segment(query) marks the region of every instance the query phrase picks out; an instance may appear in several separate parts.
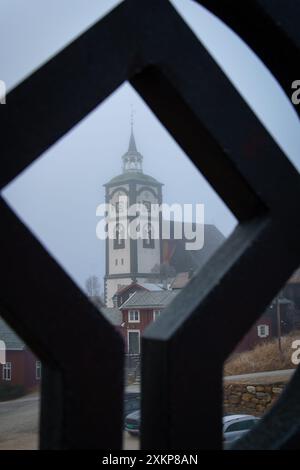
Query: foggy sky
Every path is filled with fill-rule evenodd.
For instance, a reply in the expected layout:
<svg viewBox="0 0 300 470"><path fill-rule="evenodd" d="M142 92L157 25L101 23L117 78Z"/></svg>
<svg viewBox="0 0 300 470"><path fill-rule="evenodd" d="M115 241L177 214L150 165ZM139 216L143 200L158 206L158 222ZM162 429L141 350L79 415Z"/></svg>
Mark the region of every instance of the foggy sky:
<svg viewBox="0 0 300 470"><path fill-rule="evenodd" d="M155 177L164 184L163 195L164 202L205 203L205 219L207 223L214 223L226 236L231 232L236 222L224 204L130 85L126 83L18 177L4 191L4 196L11 206L71 277L82 287L87 277L92 274L99 275L103 286L104 262L104 243L96 239L95 231L97 220L95 213L97 205L104 201L104 183L121 172L121 157L127 150L130 131L130 116L131 104L134 109L134 130L138 149L144 157L144 172ZM121 2L105 0L51 0L0 0L0 78L11 88L111 8ZM300 169L300 141L299 122L291 104L274 79L256 57L236 36L218 20L190 0L172 0L173 4L177 7L195 33L222 66L242 95L251 105L264 124L296 167Z"/></svg>

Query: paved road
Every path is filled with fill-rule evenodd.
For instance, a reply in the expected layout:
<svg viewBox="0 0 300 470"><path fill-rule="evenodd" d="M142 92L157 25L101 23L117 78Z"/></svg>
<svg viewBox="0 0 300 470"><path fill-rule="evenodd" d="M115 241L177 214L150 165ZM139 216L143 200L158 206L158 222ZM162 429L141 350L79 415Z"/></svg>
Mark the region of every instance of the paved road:
<svg viewBox="0 0 300 470"><path fill-rule="evenodd" d="M36 394L21 399L4 402L0 402L0 450L23 450L38 449L38 430L39 408L39 396ZM126 432L124 432L124 449L131 450L135 450L139 448L139 439L131 436Z"/></svg>
<svg viewBox="0 0 300 470"><path fill-rule="evenodd" d="M38 449L38 443L39 395L35 394L21 399L5 402L0 402L0 450L25 449ZM235 380L239 381L275 379L278 377L288 379L293 373L295 369L288 370L265 372L232 376L224 377L225 381L230 381ZM139 448L139 439L131 436L126 432L124 432L124 449L131 450L135 450Z"/></svg>
<svg viewBox="0 0 300 470"><path fill-rule="evenodd" d="M15 449L36 449L38 445L38 433L39 397L38 394L16 400L5 402L0 402L0 450L6 449L8 450Z"/></svg>

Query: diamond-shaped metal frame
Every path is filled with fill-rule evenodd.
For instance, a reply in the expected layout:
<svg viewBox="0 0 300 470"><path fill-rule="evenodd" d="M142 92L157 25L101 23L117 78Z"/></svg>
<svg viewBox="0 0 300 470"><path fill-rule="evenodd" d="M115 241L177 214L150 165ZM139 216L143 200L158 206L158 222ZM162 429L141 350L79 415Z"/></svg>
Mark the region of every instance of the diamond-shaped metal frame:
<svg viewBox="0 0 300 470"><path fill-rule="evenodd" d="M13 90L7 98L7 105L1 108L1 184L2 188L98 105L123 82L128 79L213 186L239 220L236 230L201 271L178 296L163 316L149 328L143 339L142 378L142 447L149 449L222 448L222 366L226 358L300 262L300 226L299 222L300 198L300 176L217 65L167 0L126 0ZM1 304L5 318L43 361L44 369L40 428L42 448L119 448L122 439L123 345L120 337L97 312L69 278L1 199ZM286 392L246 445L258 448L266 437L265 426L267 419L277 423L277 433L270 441L300 447L297 431L300 419L288 434L283 432L291 417L282 411L299 388L298 371Z"/></svg>
<svg viewBox="0 0 300 470"><path fill-rule="evenodd" d="M300 51L300 34L299 30L300 2L292 0L252 0L245 2L237 2L234 0L192 0L204 6L221 19L241 37L253 50L261 59L270 70L282 87L289 99L292 93L291 84L299 75ZM295 105L295 110L300 116L300 107Z"/></svg>

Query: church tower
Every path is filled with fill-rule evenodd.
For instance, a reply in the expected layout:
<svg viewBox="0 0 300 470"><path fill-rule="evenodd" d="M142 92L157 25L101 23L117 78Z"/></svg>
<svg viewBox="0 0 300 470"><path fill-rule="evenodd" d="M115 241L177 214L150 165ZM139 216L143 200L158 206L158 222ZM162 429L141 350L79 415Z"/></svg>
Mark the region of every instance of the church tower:
<svg viewBox="0 0 300 470"><path fill-rule="evenodd" d="M147 236L135 239L123 236L127 226L126 221L122 219L122 205L126 199L128 207L141 202L150 211L151 204L162 204L162 184L152 177L143 173L143 157L137 150L132 123L128 151L122 157L122 173L109 181L105 186L106 202L114 206L116 213L116 219L114 223L114 237L106 238L106 272L104 280L106 306L113 307L112 297L118 289L133 282L149 282L156 277L152 271L155 265L160 265L162 258L161 235L161 215L159 215L158 224L159 236L154 237L151 222L146 224ZM129 224L134 218L130 214L126 219Z"/></svg>

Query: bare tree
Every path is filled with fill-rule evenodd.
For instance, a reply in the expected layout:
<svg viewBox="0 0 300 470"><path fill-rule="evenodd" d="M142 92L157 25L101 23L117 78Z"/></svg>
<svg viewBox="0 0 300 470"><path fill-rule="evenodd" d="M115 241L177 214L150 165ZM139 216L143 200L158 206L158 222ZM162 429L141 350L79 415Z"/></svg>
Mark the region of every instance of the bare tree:
<svg viewBox="0 0 300 470"><path fill-rule="evenodd" d="M99 295L100 295L100 283L97 277L98 276L92 275L87 279L85 284L87 293L89 297L93 297Z"/></svg>
<svg viewBox="0 0 300 470"><path fill-rule="evenodd" d="M102 305L103 307L103 302L100 294L101 286L100 282L97 276L93 275L87 279L85 284L87 295L97 308L101 308Z"/></svg>

